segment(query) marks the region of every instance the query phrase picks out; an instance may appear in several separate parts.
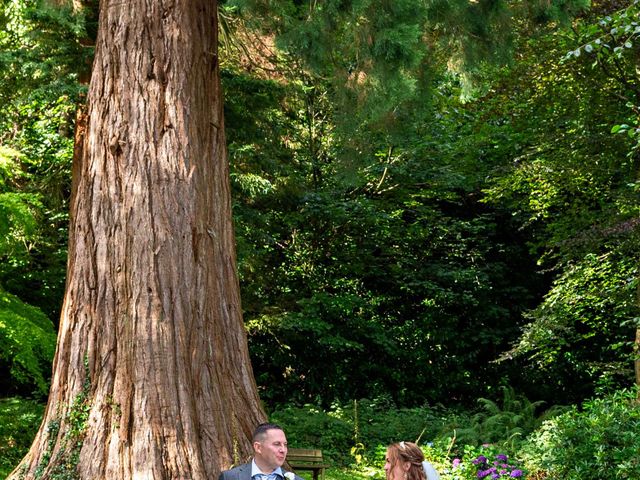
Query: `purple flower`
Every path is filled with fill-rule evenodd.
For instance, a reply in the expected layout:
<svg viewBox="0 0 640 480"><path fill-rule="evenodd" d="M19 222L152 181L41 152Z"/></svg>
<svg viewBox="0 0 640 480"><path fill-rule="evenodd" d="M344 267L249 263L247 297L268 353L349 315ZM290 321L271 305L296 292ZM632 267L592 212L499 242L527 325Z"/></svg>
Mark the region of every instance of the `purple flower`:
<svg viewBox="0 0 640 480"><path fill-rule="evenodd" d="M497 454L495 458L500 461L505 462L507 462L508 458L507 455L503 454Z"/></svg>
<svg viewBox="0 0 640 480"><path fill-rule="evenodd" d="M510 477L522 477L523 473L522 471L518 469L514 469L511 473Z"/></svg>
<svg viewBox="0 0 640 480"><path fill-rule="evenodd" d="M496 473L493 473L491 476L492 479L496 479L500 478L500 475Z"/></svg>
<svg viewBox="0 0 640 480"><path fill-rule="evenodd" d="M483 464L487 463L487 458L483 455L481 455L476 458L476 459L471 462L476 465L481 464Z"/></svg>
<svg viewBox="0 0 640 480"><path fill-rule="evenodd" d="M462 461L458 458L454 458L452 462L452 467L454 468L458 468L460 466L461 462Z"/></svg>
<svg viewBox="0 0 640 480"><path fill-rule="evenodd" d="M487 476L491 473L489 470L479 470L477 473L477 477L479 478L483 478Z"/></svg>

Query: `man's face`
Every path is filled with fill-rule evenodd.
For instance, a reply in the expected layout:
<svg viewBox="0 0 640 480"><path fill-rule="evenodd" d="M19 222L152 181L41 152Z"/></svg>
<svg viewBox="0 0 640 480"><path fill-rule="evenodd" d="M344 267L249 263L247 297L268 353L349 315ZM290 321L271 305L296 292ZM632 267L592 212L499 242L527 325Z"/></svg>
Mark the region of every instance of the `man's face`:
<svg viewBox="0 0 640 480"><path fill-rule="evenodd" d="M287 443L285 435L283 431L278 429L270 429L265 432L264 436L253 444L255 454L254 458L258 467L265 473L269 473L277 468L282 466L285 460L287 453Z"/></svg>

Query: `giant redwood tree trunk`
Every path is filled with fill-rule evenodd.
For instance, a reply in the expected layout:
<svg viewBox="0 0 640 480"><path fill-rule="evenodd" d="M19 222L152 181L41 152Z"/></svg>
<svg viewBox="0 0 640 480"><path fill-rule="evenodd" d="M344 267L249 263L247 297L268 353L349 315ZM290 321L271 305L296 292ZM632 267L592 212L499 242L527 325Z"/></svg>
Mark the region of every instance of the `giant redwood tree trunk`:
<svg viewBox="0 0 640 480"><path fill-rule="evenodd" d="M251 369L241 315L219 81L217 65L216 2L212 0L102 0L100 7L99 33L88 98L86 130L78 129L69 246L68 276L49 400L43 423L27 456L10 478L57 478L108 479L215 479L219 470L250 451L249 433L263 417Z"/></svg>

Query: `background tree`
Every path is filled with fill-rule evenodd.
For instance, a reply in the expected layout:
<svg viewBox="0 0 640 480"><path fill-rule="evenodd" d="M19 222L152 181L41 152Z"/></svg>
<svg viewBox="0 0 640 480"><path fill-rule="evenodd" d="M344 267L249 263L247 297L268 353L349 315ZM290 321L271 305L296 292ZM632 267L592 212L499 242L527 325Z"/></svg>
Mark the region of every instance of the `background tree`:
<svg viewBox="0 0 640 480"><path fill-rule="evenodd" d="M251 429L264 417L258 401L243 330L237 277L217 57L216 2L198 1L182 6L162 2L100 3L98 39L88 101L86 130L77 129L72 203L67 284L58 337L50 395L43 422L30 451L11 478L54 478L65 473L83 478L212 478L237 455L247 454Z"/></svg>

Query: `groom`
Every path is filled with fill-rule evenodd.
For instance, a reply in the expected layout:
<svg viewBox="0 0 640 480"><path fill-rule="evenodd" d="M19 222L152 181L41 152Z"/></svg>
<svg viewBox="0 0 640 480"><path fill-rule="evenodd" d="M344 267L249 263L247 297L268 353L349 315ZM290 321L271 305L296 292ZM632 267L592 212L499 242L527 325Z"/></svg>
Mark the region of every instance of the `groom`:
<svg viewBox="0 0 640 480"><path fill-rule="evenodd" d="M286 472L281 468L287 456L287 441L284 432L281 427L275 424L268 423L264 423L257 426L252 437L254 453L253 460L249 463L243 464L229 470L223 471L220 475L219 480L304 480L291 472Z"/></svg>

